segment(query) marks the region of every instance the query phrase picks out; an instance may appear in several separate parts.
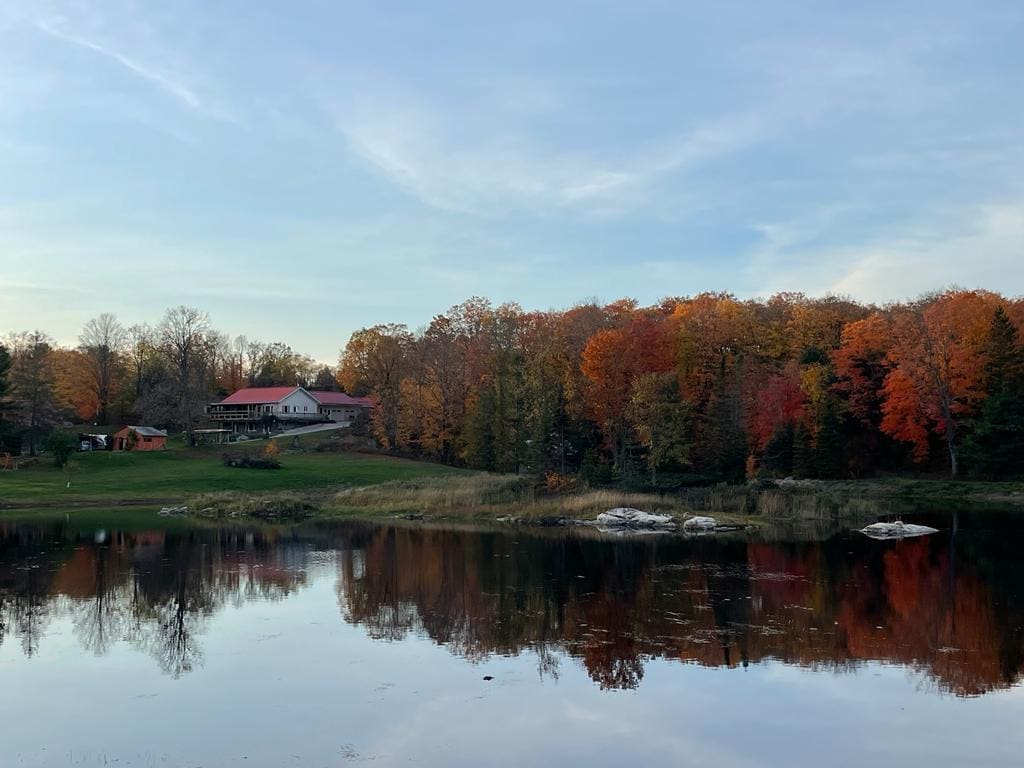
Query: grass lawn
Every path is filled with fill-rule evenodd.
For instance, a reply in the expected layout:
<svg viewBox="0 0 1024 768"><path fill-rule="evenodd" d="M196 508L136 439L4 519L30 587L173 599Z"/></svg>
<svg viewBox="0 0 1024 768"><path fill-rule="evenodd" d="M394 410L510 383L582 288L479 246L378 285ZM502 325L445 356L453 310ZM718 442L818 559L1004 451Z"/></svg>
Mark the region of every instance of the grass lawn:
<svg viewBox="0 0 1024 768"><path fill-rule="evenodd" d="M219 448L195 449L176 448L153 453L105 452L76 454L70 474L45 464L0 473L0 506L11 508L59 504L117 505L145 501L180 501L193 494L221 491L261 492L295 490L300 491L370 485L390 481L463 474L467 472L440 465L364 454L306 452L280 455L282 468L277 470L244 469L224 467Z"/></svg>

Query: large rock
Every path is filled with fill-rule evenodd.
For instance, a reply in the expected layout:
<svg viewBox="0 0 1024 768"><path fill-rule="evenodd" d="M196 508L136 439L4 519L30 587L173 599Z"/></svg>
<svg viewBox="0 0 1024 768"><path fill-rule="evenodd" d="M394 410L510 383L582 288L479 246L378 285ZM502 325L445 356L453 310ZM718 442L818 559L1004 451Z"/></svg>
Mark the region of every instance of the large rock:
<svg viewBox="0 0 1024 768"><path fill-rule="evenodd" d="M633 508L614 508L598 515L595 522L600 528L613 529L655 530L662 529L675 529L677 524L671 516L647 513Z"/></svg>
<svg viewBox="0 0 1024 768"><path fill-rule="evenodd" d="M939 530L928 526L908 524L898 520L892 523L880 522L870 524L860 531L871 538L880 539L893 539L933 534Z"/></svg>
<svg viewBox="0 0 1024 768"><path fill-rule="evenodd" d="M683 527L684 531L710 531L715 530L718 526L718 522L715 518L707 516L696 516L685 519L683 523Z"/></svg>

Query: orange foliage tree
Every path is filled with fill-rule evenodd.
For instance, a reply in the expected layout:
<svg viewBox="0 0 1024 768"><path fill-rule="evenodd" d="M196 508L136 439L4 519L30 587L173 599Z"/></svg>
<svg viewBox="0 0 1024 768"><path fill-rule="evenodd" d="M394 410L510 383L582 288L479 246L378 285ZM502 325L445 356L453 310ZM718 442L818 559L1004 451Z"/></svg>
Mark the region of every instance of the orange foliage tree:
<svg viewBox="0 0 1024 768"><path fill-rule="evenodd" d="M929 453L928 434L940 435L946 444L951 476L958 475L958 440L961 421L976 410L984 395L985 341L991 318L999 300L993 293L953 290L930 298L917 304L894 311L889 327L892 343L887 358L894 368L886 378L883 388L884 403L881 429L893 437L913 444L915 458L923 461Z"/></svg>

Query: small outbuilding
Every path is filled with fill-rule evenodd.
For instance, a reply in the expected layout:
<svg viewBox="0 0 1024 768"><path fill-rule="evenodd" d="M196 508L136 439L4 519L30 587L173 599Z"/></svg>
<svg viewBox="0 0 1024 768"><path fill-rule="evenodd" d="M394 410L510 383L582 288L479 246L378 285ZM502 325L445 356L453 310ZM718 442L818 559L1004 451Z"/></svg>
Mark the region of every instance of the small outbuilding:
<svg viewBox="0 0 1024 768"><path fill-rule="evenodd" d="M166 446L167 432L152 427L128 425L113 435L113 451L144 451L163 450Z"/></svg>

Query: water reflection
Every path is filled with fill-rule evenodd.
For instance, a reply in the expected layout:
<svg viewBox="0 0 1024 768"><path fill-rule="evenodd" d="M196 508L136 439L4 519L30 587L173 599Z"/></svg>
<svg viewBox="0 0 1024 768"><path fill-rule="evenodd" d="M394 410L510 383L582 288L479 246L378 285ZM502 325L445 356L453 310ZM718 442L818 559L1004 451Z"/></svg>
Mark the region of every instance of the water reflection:
<svg viewBox="0 0 1024 768"><path fill-rule="evenodd" d="M926 685L961 696L975 696L1017 683L1024 660L1024 569L1008 535L977 528L896 543L842 535L818 543L666 538L618 541L521 531L488 533L360 524L322 525L291 529L204 528L129 532L108 527L104 538L65 522L0 524L0 643L17 643L30 658L45 644L48 625L58 617L69 617L80 646L100 656L122 641L150 655L166 675L179 676L203 667L202 639L207 622L223 608L253 600L284 600L317 578L334 578L341 620L360 626L370 637L391 641L418 633L469 659L533 652L541 675L558 676L560 659L577 659L601 688L634 688L642 683L646 663L657 657L710 666L745 665L771 659L806 667L845 670L871 660L903 665L917 672Z"/></svg>

